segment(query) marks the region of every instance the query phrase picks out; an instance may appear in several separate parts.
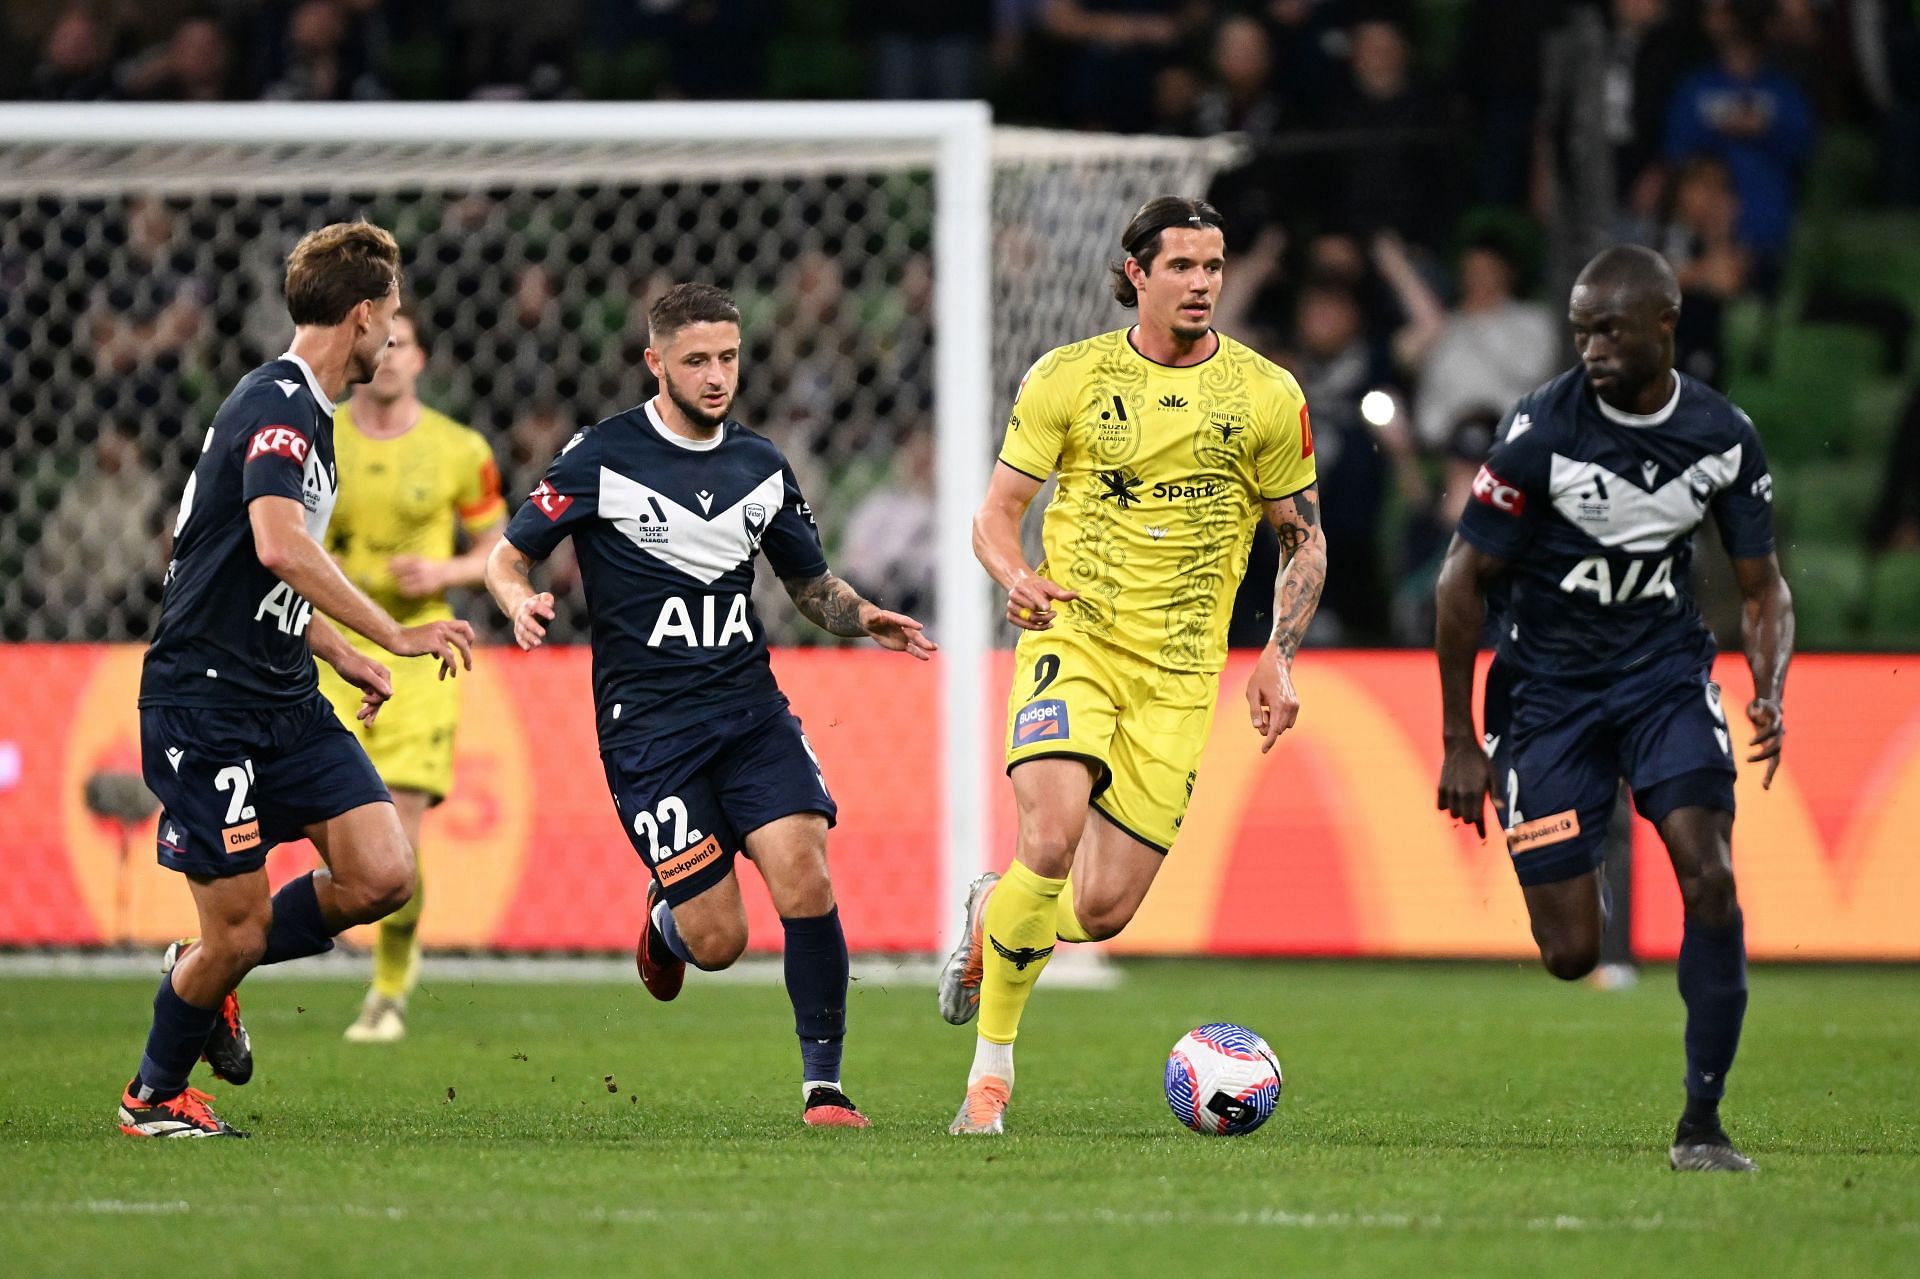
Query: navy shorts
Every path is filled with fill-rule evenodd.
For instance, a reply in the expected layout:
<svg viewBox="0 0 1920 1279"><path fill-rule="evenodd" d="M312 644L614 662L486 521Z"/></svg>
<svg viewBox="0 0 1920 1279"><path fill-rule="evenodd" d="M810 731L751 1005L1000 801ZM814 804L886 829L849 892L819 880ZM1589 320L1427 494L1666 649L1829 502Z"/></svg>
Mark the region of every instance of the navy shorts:
<svg viewBox="0 0 1920 1279"><path fill-rule="evenodd" d="M223 877L258 871L275 845L304 837L305 828L369 803L390 801L389 793L357 740L339 721L327 700L317 690L308 700L288 708L215 709L153 705L139 709L143 778L163 806L157 837L158 860L164 866L193 875Z"/></svg>
<svg viewBox="0 0 1920 1279"><path fill-rule="evenodd" d="M1732 743L1709 657L1684 652L1625 675L1599 679L1557 680L1527 675L1495 662L1488 676L1484 717L1493 767L1493 784L1515 870L1523 886L1569 880L1599 867L1620 779L1626 779L1640 814L1656 824L1678 808L1695 806L1733 812L1735 768Z"/></svg>
<svg viewBox="0 0 1920 1279"><path fill-rule="evenodd" d="M832 824L838 813L800 722L783 701L718 711L704 723L653 738L603 747L602 758L609 786L627 836L673 906L693 898L726 878L747 834L778 819L798 813L820 813Z"/></svg>

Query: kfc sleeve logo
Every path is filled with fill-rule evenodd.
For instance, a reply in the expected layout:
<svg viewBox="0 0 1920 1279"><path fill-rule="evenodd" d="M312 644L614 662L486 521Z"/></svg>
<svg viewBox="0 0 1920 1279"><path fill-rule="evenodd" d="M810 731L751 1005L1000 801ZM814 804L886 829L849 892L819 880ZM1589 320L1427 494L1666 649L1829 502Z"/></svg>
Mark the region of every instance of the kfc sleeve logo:
<svg viewBox="0 0 1920 1279"><path fill-rule="evenodd" d="M246 457L247 462L268 455L282 456L304 465L311 444L303 434L288 426L276 425L262 428L252 437Z"/></svg>
<svg viewBox="0 0 1920 1279"><path fill-rule="evenodd" d="M534 505L551 521L557 521L572 504L573 498L559 494L548 481L542 480L529 495L529 501Z"/></svg>
<svg viewBox="0 0 1920 1279"><path fill-rule="evenodd" d="M1302 459L1313 457L1314 449L1313 436L1308 406L1303 402L1300 407L1299 414L1299 423L1301 439L1301 455Z"/></svg>
<svg viewBox="0 0 1920 1279"><path fill-rule="evenodd" d="M1523 491L1501 479L1488 466L1483 465L1473 481L1472 494L1476 501L1507 514L1517 516L1523 514L1525 505L1525 495Z"/></svg>

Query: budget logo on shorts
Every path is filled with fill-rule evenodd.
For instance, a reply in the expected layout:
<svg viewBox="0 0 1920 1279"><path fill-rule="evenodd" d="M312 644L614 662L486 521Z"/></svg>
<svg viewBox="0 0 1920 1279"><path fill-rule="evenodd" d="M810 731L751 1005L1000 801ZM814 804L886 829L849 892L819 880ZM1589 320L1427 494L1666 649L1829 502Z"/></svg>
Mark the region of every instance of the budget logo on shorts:
<svg viewBox="0 0 1920 1279"><path fill-rule="evenodd" d="M1515 856L1574 838L1581 833L1577 810L1569 809L1552 815L1523 823L1510 830L1507 836L1510 854Z"/></svg>
<svg viewBox="0 0 1920 1279"><path fill-rule="evenodd" d="M221 834L222 849L229 855L240 855L254 851L260 846L262 839L259 823L255 820L223 828Z"/></svg>
<svg viewBox="0 0 1920 1279"><path fill-rule="evenodd" d="M659 880L663 888L697 871L711 862L720 855L721 849L717 837L709 836L692 848L657 863L656 870Z"/></svg>
<svg viewBox="0 0 1920 1279"><path fill-rule="evenodd" d="M1019 711L1014 725L1014 742L1017 747L1040 741L1066 738L1069 734L1068 714L1065 702L1059 698L1031 703Z"/></svg>

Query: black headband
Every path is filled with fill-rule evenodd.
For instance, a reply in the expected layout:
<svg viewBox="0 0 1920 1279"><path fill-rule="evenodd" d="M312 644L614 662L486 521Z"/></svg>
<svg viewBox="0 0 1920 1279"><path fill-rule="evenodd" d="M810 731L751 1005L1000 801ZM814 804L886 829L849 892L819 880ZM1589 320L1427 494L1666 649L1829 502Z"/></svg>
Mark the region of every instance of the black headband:
<svg viewBox="0 0 1920 1279"><path fill-rule="evenodd" d="M1199 213L1174 214L1143 229L1137 234L1131 244L1123 246L1130 257L1137 257L1147 244L1165 230L1185 225L1194 229L1222 229L1219 223Z"/></svg>

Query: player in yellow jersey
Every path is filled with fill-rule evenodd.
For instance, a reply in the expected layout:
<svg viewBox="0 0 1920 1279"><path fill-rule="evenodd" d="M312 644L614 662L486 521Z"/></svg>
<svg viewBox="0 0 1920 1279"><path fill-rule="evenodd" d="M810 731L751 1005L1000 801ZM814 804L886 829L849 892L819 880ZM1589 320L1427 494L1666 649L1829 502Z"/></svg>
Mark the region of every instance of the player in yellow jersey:
<svg viewBox="0 0 1920 1279"><path fill-rule="evenodd" d="M421 404L414 389L427 359L416 319L404 308L396 315L390 347L374 379L359 387L334 419L339 498L325 544L352 581L405 625L454 617L444 595L449 588L480 584L487 556L502 533L506 511L491 448L480 434ZM450 792L458 686L439 680L432 661L390 660L395 698L373 725L353 717L361 695L323 666L320 681L343 723L357 734L390 791L419 867L422 817ZM417 930L424 898L419 871L410 903L378 923L373 985L346 1037L351 1042L388 1042L404 1036L407 999L418 977L420 951ZM457 532L464 532L470 547L456 555ZM347 632L356 648L373 653L366 640Z"/></svg>
<svg viewBox="0 0 1920 1279"><path fill-rule="evenodd" d="M1018 810L1017 847L1005 876L982 875L968 896L966 935L941 974L941 1013L956 1025L980 1016L979 1036L965 1096L950 1132L999 1134L1014 1078L1012 1048L1027 997L1058 941L1100 940L1119 934L1136 912L1178 833L1210 726L1232 604L1260 518L1276 526L1284 562L1275 585L1274 630L1244 691L1253 728L1268 750L1299 713L1289 669L1325 584L1326 560L1307 407L1291 375L1210 326L1225 274L1222 220L1204 201L1162 196L1143 205L1121 235L1125 259L1113 267L1115 296L1140 314L1136 325L1056 349L1037 361L1022 383L990 487L973 523L975 554L1007 595L1006 617L1021 630L1007 729L1007 761ZM1030 568L1021 551L1019 521L1047 478L1060 479L1043 521L1044 562Z"/></svg>

